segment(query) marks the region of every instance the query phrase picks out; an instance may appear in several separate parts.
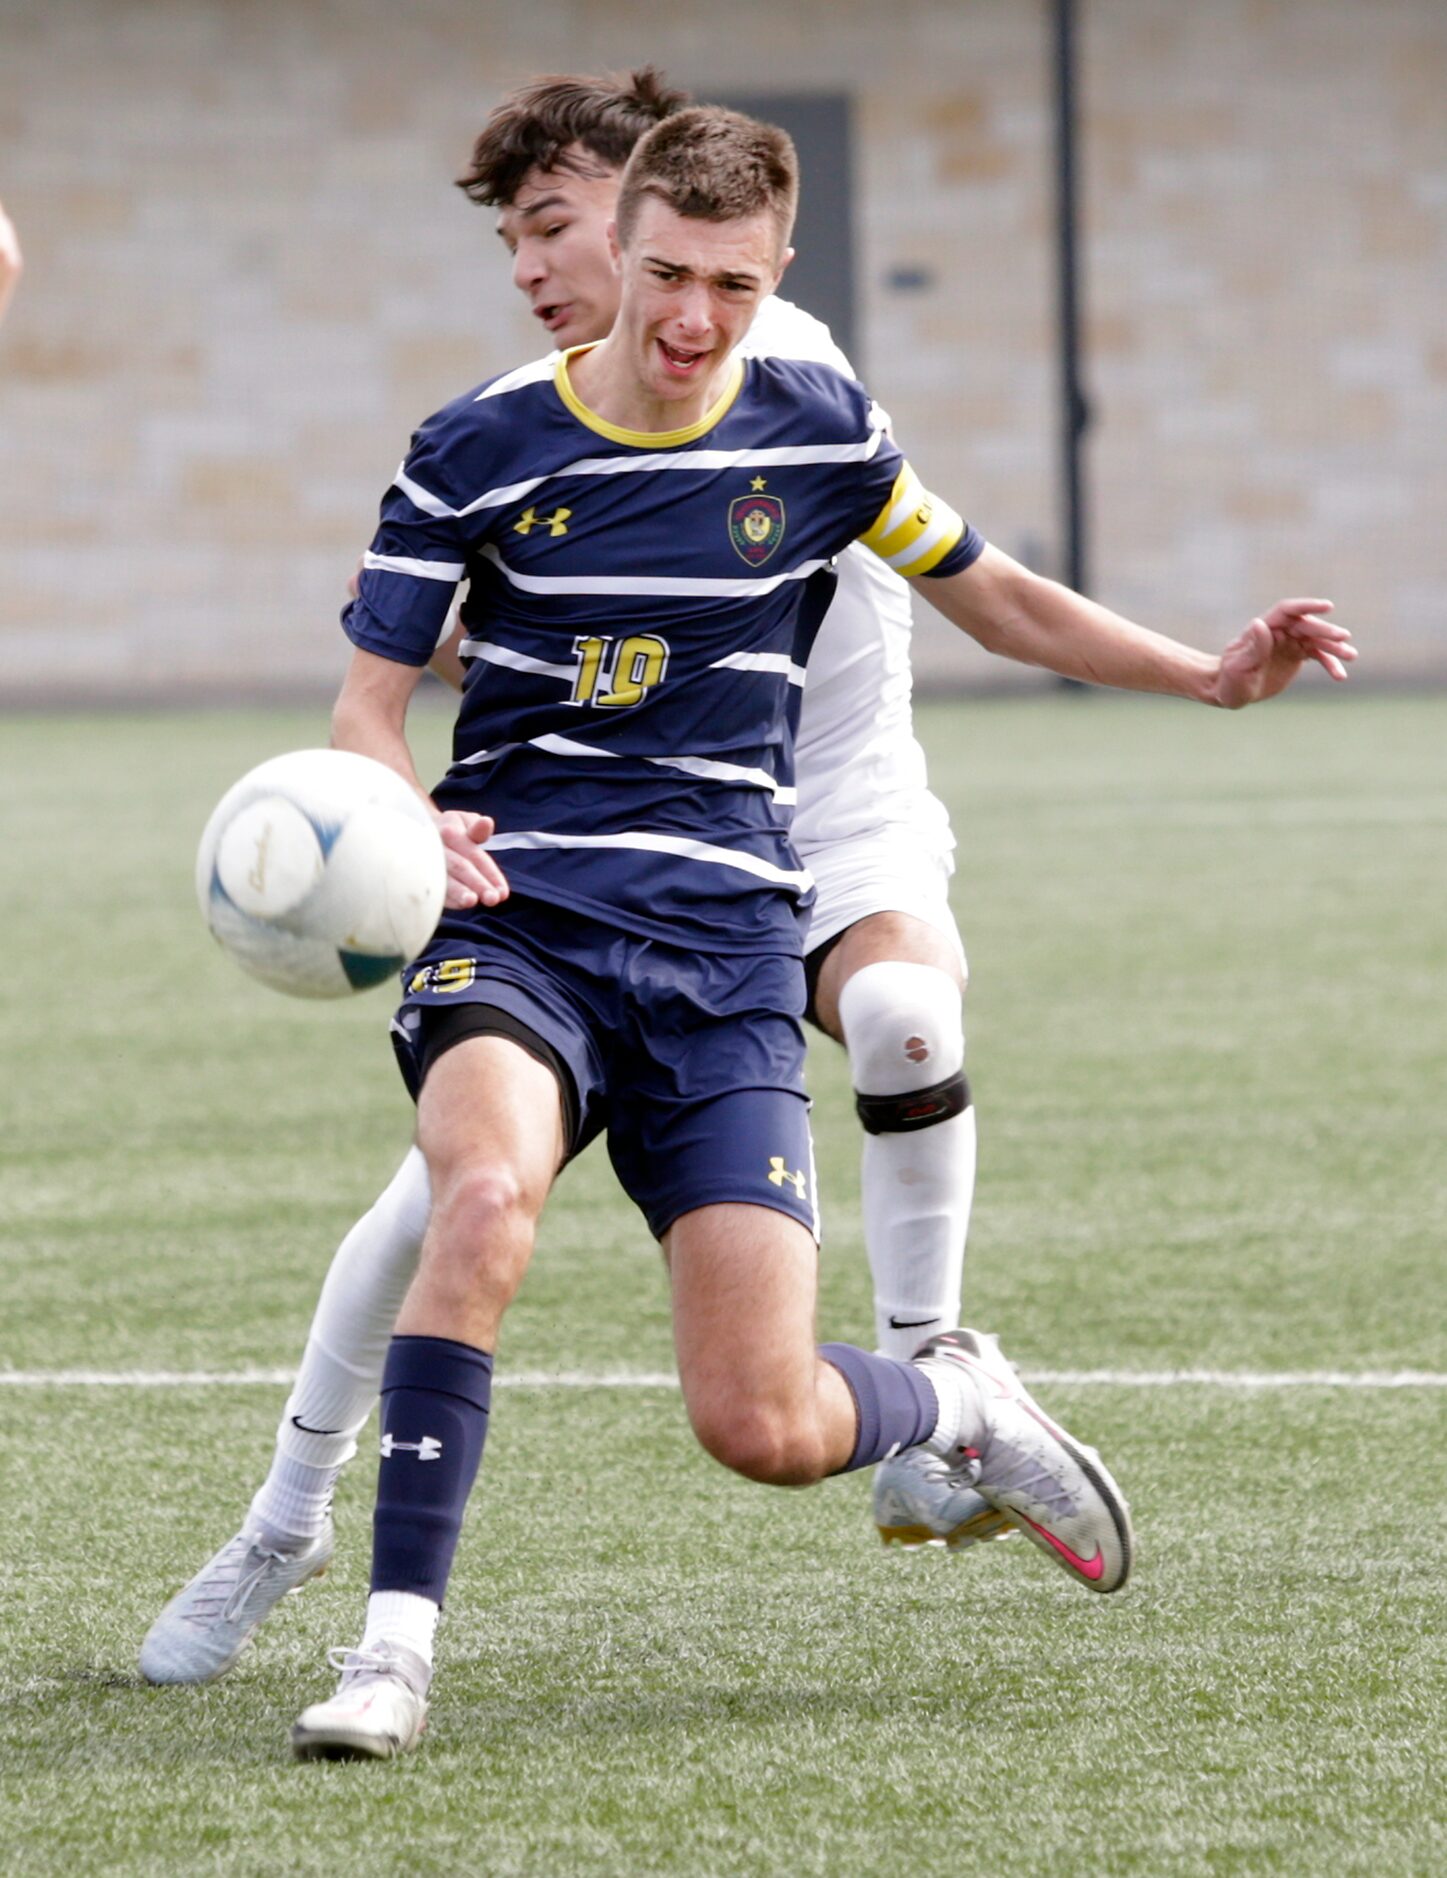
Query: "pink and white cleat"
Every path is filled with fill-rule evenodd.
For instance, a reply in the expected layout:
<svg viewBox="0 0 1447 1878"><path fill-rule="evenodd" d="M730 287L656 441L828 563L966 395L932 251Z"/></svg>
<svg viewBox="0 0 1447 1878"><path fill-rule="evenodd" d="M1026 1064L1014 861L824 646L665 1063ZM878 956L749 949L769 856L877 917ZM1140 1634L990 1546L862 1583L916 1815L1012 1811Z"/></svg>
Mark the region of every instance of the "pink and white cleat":
<svg viewBox="0 0 1447 1878"><path fill-rule="evenodd" d="M297 1759L391 1759L415 1747L425 1729L430 1666L411 1648L384 1641L374 1649L346 1649L329 1651L328 1661L342 1673L336 1695L303 1711L291 1732L293 1752Z"/></svg>
<svg viewBox="0 0 1447 1878"><path fill-rule="evenodd" d="M1048 1417L1027 1392L993 1336L961 1328L929 1338L912 1360L928 1370L943 1371L942 1383L968 1377L978 1398L979 1416L966 1413L958 1446L945 1457L958 1484L972 1487L1082 1586L1103 1594L1123 1587L1132 1565L1133 1539L1128 1505L1097 1453L1076 1441Z"/></svg>

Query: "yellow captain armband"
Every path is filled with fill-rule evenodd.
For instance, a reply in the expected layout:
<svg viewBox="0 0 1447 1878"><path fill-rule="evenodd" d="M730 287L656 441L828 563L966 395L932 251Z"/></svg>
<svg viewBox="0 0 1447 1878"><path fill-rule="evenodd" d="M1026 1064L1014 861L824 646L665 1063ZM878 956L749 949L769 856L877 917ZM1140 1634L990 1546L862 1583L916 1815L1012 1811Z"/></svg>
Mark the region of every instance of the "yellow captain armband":
<svg viewBox="0 0 1447 1878"><path fill-rule="evenodd" d="M909 464L904 464L882 511L870 529L860 537L861 542L904 578L912 578L929 573L958 544L965 532L965 522L949 505L928 493Z"/></svg>

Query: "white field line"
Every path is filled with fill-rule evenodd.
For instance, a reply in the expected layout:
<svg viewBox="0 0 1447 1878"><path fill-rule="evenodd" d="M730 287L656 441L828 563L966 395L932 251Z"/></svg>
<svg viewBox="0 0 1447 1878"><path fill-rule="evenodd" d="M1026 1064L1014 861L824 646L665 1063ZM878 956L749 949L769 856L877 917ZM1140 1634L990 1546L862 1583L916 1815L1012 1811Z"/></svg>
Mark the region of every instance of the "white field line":
<svg viewBox="0 0 1447 1878"><path fill-rule="evenodd" d="M1202 1369L1178 1370L1027 1370L1022 1373L1028 1384L1042 1386L1159 1389L1191 1387L1245 1391L1296 1389L1374 1390L1447 1388L1447 1373L1427 1371L1226 1371ZM0 1370L0 1387L67 1388L140 1388L289 1387L295 1375L292 1370L251 1368L226 1371L105 1370L79 1369L40 1371ZM607 1371L503 1372L496 1386L527 1389L674 1389L679 1385L673 1372Z"/></svg>
<svg viewBox="0 0 1447 1878"><path fill-rule="evenodd" d="M1250 1391L1311 1388L1358 1390L1447 1388L1447 1373L1424 1371L1297 1371L1265 1372L1204 1370L1139 1371L1135 1370L1028 1370L1021 1373L1030 1385L1091 1386L1150 1389L1192 1386Z"/></svg>

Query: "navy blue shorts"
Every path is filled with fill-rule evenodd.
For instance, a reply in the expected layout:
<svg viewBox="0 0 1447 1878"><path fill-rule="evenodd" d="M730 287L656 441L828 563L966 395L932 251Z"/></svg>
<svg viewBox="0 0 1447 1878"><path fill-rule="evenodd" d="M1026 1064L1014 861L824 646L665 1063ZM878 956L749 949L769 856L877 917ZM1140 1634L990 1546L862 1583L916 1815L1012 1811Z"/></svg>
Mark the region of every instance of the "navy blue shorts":
<svg viewBox="0 0 1447 1878"><path fill-rule="evenodd" d="M628 934L515 893L499 908L445 916L432 942L405 975L406 995L392 1027L399 1064L415 1100L427 1069L427 1028L441 1012L462 1004L487 1005L507 1014L544 1045L537 1053L572 1081L563 1104L572 1124L569 1156L605 1130L612 1166L658 1239L680 1215L710 1203L745 1202L780 1210L818 1234L813 1158L803 1077L804 976L801 959L786 955L699 954Z"/></svg>

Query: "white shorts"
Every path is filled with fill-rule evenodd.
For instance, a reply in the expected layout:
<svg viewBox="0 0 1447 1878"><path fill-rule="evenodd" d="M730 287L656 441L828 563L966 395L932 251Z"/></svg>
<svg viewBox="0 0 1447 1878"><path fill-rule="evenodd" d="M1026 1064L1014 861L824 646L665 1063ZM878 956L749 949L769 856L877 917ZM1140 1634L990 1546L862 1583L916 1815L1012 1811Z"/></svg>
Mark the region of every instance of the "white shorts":
<svg viewBox="0 0 1447 1878"><path fill-rule="evenodd" d="M817 897L805 943L806 956L867 916L892 911L917 918L939 931L956 950L964 974L965 955L961 937L949 904L948 887L954 868L947 825L943 842L933 827L923 833L917 824L893 823L864 835L827 843L800 853L816 883Z"/></svg>

